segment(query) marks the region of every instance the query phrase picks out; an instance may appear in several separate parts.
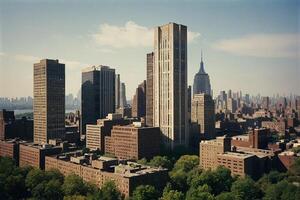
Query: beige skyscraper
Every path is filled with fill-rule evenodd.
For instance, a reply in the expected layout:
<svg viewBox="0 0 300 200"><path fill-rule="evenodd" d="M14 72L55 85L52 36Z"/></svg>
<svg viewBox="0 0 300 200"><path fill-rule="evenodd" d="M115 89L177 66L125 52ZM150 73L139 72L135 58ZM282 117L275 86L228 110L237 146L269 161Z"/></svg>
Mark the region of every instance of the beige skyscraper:
<svg viewBox="0 0 300 200"><path fill-rule="evenodd" d="M205 139L210 139L215 138L215 117L214 102L212 98L209 94L207 94L201 93L203 94L195 94L192 101L191 116L191 121L199 126L200 131L200 138Z"/></svg>
<svg viewBox="0 0 300 200"><path fill-rule="evenodd" d="M169 23L155 28L154 51L153 88L153 116L154 126L159 126L164 137L163 138L164 143L168 145L172 148L176 145L187 145L188 137L187 106L187 28L186 26L173 23Z"/></svg>
<svg viewBox="0 0 300 200"><path fill-rule="evenodd" d="M58 60L43 59L38 63L34 64L34 104L33 108L34 114L34 143L47 143L49 139L60 138L64 138L65 128L65 64L59 63Z"/></svg>

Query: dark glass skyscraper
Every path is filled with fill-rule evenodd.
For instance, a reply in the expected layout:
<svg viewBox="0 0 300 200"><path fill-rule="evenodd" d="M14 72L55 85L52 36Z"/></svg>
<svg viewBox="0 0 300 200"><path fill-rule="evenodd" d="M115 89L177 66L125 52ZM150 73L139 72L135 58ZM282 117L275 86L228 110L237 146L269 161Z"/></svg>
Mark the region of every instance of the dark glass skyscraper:
<svg viewBox="0 0 300 200"><path fill-rule="evenodd" d="M81 133L85 134L86 130L86 124L95 124L97 120L106 117L108 113L115 113L115 69L112 69L106 66L99 66L97 67L93 66L82 71L82 84L81 88L82 94L81 108L82 116L81 121L82 119L82 128Z"/></svg>
<svg viewBox="0 0 300 200"><path fill-rule="evenodd" d="M202 57L202 52L201 55L201 59L200 68L199 72L195 75L194 79L193 90L193 95L203 93L211 95L211 88L209 76L205 71L204 69L204 65Z"/></svg>
<svg viewBox="0 0 300 200"><path fill-rule="evenodd" d="M44 59L39 62L34 64L34 102L33 106L34 116L34 143L47 143L49 139L63 139L65 132L65 64L59 63L59 61L57 60Z"/></svg>

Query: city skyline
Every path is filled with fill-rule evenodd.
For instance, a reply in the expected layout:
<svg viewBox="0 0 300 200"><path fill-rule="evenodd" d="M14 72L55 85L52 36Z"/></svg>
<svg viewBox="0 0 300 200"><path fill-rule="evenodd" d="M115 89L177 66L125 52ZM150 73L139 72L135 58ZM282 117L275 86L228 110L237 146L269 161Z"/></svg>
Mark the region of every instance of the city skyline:
<svg viewBox="0 0 300 200"><path fill-rule="evenodd" d="M203 1L199 2L189 1L182 3L177 1L170 6L168 1L145 3L130 1L118 4L105 1L101 3L92 1L84 4L79 2L55 1L56 4L46 1L39 2L35 1L24 2L14 1L10 2L2 1L1 6L0 74L1 86L9 81L10 87L1 87L0 96L12 97L19 96L33 96L33 77L32 64L43 58L50 58L57 59L66 64L66 94L71 93L76 95L80 87L81 70L88 66L103 64L115 68L117 73L121 74L122 80L126 85L127 97L132 98L136 87L141 81L146 79L146 54L152 50L153 30L158 24L165 24L173 21L187 25L189 31L188 36L188 84L192 85L194 75L199 69L201 48L204 52L205 70L210 76L214 96L222 90L242 91L246 93L272 96L274 94L299 94L299 47L299 37L297 19L299 3L297 1L285 2L275 1L255 2L229 1L214 2ZM108 10L116 9L115 16L107 15ZM89 15L80 16L81 12L85 13L90 10ZM151 9L155 10L158 15L152 15ZM168 7L167 15L161 12ZM47 11L39 9L47 5ZM64 9L70 4L72 9ZM178 15L179 7L183 14ZM128 18L128 12L133 14ZM41 16L36 19L35 15Z"/></svg>

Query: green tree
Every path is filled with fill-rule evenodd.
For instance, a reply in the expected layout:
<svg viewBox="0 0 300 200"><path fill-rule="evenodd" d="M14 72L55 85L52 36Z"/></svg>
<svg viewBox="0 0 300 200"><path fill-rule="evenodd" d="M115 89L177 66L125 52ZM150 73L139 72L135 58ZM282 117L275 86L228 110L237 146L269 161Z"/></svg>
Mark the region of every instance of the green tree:
<svg viewBox="0 0 300 200"><path fill-rule="evenodd" d="M296 158L294 162L290 168L289 171L290 174L298 177L300 176L300 158Z"/></svg>
<svg viewBox="0 0 300 200"><path fill-rule="evenodd" d="M206 185L199 186L196 188L191 187L188 191L186 195L186 200L214 200L214 196L209 192L211 192L211 188L208 185L204 184Z"/></svg>
<svg viewBox="0 0 300 200"><path fill-rule="evenodd" d="M73 195L69 196L64 196L64 200L87 200L87 197L82 195Z"/></svg>
<svg viewBox="0 0 300 200"><path fill-rule="evenodd" d="M216 200L241 200L235 196L232 192L224 192L215 197Z"/></svg>
<svg viewBox="0 0 300 200"><path fill-rule="evenodd" d="M100 198L98 199L105 200L120 200L122 199L122 195L118 189L117 188L114 182L113 181L109 181L105 183L104 184L101 189L100 192Z"/></svg>
<svg viewBox="0 0 300 200"><path fill-rule="evenodd" d="M136 162L142 165L148 165L148 162L146 158L143 158L139 160Z"/></svg>
<svg viewBox="0 0 300 200"><path fill-rule="evenodd" d="M87 190L86 186L81 177L78 176L74 174L73 174L66 176L64 182L62 186L62 189L64 193L66 196L79 195L85 195L87 194Z"/></svg>
<svg viewBox="0 0 300 200"><path fill-rule="evenodd" d="M172 183L176 189L183 192L187 191L188 187L187 181L188 175L189 172L195 168L198 168L199 163L199 159L198 156L190 155L183 155L185 156L181 156L177 162L175 163L174 167L170 173L169 173L171 180Z"/></svg>
<svg viewBox="0 0 300 200"><path fill-rule="evenodd" d="M202 185L207 184L212 190L212 194L217 195L224 191L230 191L231 186L233 182L233 177L232 179L230 170L224 167L220 166L216 170L212 171L211 170L207 170L198 175L191 177L190 186L192 188L197 188Z"/></svg>
<svg viewBox="0 0 300 200"><path fill-rule="evenodd" d="M285 173L281 173L277 171L272 171L267 174L266 174L257 181L257 182L262 190L265 192L267 189L271 184L275 184L284 179L287 178L287 174Z"/></svg>
<svg viewBox="0 0 300 200"><path fill-rule="evenodd" d="M293 184L286 181L287 180L283 180L275 184L270 185L266 191L266 193L264 199L265 200L289 200L300 199L300 188Z"/></svg>
<svg viewBox="0 0 300 200"><path fill-rule="evenodd" d="M161 196L161 200L184 200L184 194L182 192L175 190L170 190L165 192L164 191L162 198Z"/></svg>
<svg viewBox="0 0 300 200"><path fill-rule="evenodd" d="M26 182L26 187L27 187L31 190L33 190L37 185L41 183L45 180L46 180L45 172L39 169L33 168L35 169L30 170L26 177L25 184Z"/></svg>
<svg viewBox="0 0 300 200"><path fill-rule="evenodd" d="M132 198L134 200L157 200L159 196L158 197L158 193L154 187L149 185L142 185L140 186L139 186L134 190Z"/></svg>
<svg viewBox="0 0 300 200"><path fill-rule="evenodd" d="M173 168L172 167L172 163L168 158L167 156L156 156L151 160L150 160L149 164L150 166L159 167L163 167L169 169Z"/></svg>
<svg viewBox="0 0 300 200"><path fill-rule="evenodd" d="M231 189L231 190L235 196L241 199L246 200L250 200L261 199L262 197L262 192L252 179L248 177L244 178L240 178L233 183Z"/></svg>

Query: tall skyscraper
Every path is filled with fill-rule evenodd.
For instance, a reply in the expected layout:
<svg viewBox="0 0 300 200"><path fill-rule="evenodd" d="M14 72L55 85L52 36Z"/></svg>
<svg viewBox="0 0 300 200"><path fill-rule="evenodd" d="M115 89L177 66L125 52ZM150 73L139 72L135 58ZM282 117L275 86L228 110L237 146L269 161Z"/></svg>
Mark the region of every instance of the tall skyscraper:
<svg viewBox="0 0 300 200"><path fill-rule="evenodd" d="M116 109L120 107L120 85L121 87L120 82L120 74L116 74L115 85L115 107Z"/></svg>
<svg viewBox="0 0 300 200"><path fill-rule="evenodd" d="M123 108L127 106L126 92L126 88L125 83L122 82L121 84L120 91L120 107Z"/></svg>
<svg viewBox="0 0 300 200"><path fill-rule="evenodd" d="M44 59L39 62L34 64L34 104L33 108L34 116L34 143L47 143L49 139L63 138L65 133L65 64L59 63L59 61L57 60Z"/></svg>
<svg viewBox="0 0 300 200"><path fill-rule="evenodd" d="M153 83L154 87L153 89L154 115L153 113L154 126L160 127L163 136L163 140L166 145L172 148L176 145L187 145L188 139L187 105L187 28L186 26L173 23L169 23L155 28L154 51L154 60Z"/></svg>
<svg viewBox="0 0 300 200"><path fill-rule="evenodd" d="M132 117L145 117L146 111L146 82L145 80L140 84L139 85L137 89L136 88L136 93L134 95L132 105Z"/></svg>
<svg viewBox="0 0 300 200"><path fill-rule="evenodd" d="M146 97L146 125L149 126L153 126L153 88L153 78L154 60L154 53L152 52L150 53L148 53L146 57L147 57L147 74Z"/></svg>
<svg viewBox="0 0 300 200"><path fill-rule="evenodd" d="M209 76L205 71L204 69L204 65L202 56L202 52L201 51L201 56L200 69L198 73L194 76L193 93L193 95L203 93L211 95L211 88Z"/></svg>
<svg viewBox="0 0 300 200"><path fill-rule="evenodd" d="M105 118L108 113L115 113L115 69L105 66L99 65L101 66L95 67L95 66L87 68L82 71L82 98L81 105L82 119L81 117L82 123L82 128L81 133L85 134L86 130L86 124L95 124L98 119Z"/></svg>
<svg viewBox="0 0 300 200"><path fill-rule="evenodd" d="M194 97L192 101L192 109L191 120L193 123L197 123L199 125L201 137L204 139L210 139L215 138L215 113L214 102L210 95L202 93L203 94L198 94L194 95Z"/></svg>

